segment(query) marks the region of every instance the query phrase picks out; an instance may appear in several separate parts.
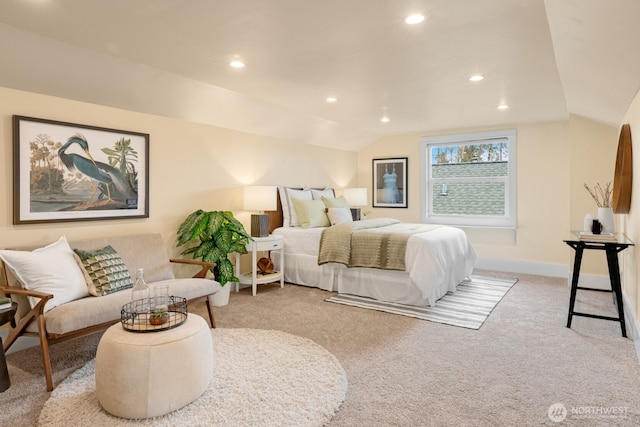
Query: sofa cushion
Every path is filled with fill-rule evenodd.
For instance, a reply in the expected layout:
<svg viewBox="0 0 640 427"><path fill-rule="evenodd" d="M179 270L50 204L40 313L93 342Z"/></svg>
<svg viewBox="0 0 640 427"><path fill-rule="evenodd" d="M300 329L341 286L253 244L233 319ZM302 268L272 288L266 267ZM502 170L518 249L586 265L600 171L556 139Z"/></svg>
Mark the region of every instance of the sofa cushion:
<svg viewBox="0 0 640 427"><path fill-rule="evenodd" d="M120 309L127 303L131 301L131 292L126 291L112 293L99 298L89 297L78 299L56 307L45 314L47 331L50 334L62 334L109 322L116 322L120 320ZM222 288L216 281L208 279L190 278L182 278L149 283L152 295L154 285L164 284L169 286L169 295L184 297L188 300L200 297L204 295L213 295ZM37 324L33 323L26 329L31 332L37 332Z"/></svg>
<svg viewBox="0 0 640 427"><path fill-rule="evenodd" d="M88 296L88 292L83 274L64 235L58 241L47 246L30 251L0 250L0 256L7 267L25 289L46 293L54 295L45 305L44 312L48 311L64 303ZM32 308L39 302L40 298L28 297L29 303Z"/></svg>
<svg viewBox="0 0 640 427"><path fill-rule="evenodd" d="M94 296L102 296L129 288L133 286L132 278L130 273L119 254L109 245L101 249L91 250L74 249L81 262L87 277L86 278L89 293Z"/></svg>

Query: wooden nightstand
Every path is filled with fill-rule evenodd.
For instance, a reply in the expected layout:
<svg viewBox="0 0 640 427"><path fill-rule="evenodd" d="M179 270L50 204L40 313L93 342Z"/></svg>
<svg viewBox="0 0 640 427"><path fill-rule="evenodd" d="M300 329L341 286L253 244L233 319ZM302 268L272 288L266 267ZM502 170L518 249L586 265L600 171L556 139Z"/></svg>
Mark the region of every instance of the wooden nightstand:
<svg viewBox="0 0 640 427"><path fill-rule="evenodd" d="M275 282L279 280L282 289L284 286L284 277L283 273L284 253L283 236L271 235L267 237L253 237L253 241L249 242L246 247L247 251L252 255L251 272L241 273L238 274L239 282L236 283L236 292L239 291L239 284L251 284L253 297L257 291L257 285L262 284ZM280 261L279 270L269 274L263 274L258 271L257 262L258 261L257 252L264 251L272 251L275 250L280 250ZM236 253L236 272L240 272L240 254Z"/></svg>

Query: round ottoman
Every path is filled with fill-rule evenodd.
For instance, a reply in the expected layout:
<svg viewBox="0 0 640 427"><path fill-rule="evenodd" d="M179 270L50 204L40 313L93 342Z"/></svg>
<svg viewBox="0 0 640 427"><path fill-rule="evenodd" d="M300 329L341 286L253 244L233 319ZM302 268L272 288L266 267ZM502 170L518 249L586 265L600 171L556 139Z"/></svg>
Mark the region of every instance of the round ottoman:
<svg viewBox="0 0 640 427"><path fill-rule="evenodd" d="M100 340L97 351L95 369L96 391L97 398L104 409L111 414L120 417L134 419L160 416L181 408L198 398L207 388L213 376L213 350L210 330L207 323L202 317L190 313L184 323L176 328L157 332L139 333L127 331L119 323L108 328Z"/></svg>

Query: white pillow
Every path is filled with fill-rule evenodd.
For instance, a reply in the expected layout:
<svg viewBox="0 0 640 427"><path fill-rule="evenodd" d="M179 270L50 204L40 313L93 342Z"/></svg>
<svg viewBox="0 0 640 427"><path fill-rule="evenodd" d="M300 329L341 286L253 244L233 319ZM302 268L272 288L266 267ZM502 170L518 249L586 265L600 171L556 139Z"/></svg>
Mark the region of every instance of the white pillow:
<svg viewBox="0 0 640 427"><path fill-rule="evenodd" d="M331 225L335 225L343 223L353 222L353 217L350 208L346 208L342 207L343 208L327 208L327 215L331 223Z"/></svg>
<svg viewBox="0 0 640 427"><path fill-rule="evenodd" d="M329 188L325 188L324 190L311 189L313 199L320 199L323 197L330 198L334 198L335 196L333 189Z"/></svg>
<svg viewBox="0 0 640 427"><path fill-rule="evenodd" d="M322 200L301 200L293 198L292 203L296 211L301 227L305 228L326 227L330 226L330 222L325 211L326 208Z"/></svg>
<svg viewBox="0 0 640 427"><path fill-rule="evenodd" d="M311 190L307 189L297 189L286 187L279 187L281 201L283 213L283 227L299 227L300 225L295 209L291 201L292 198L303 200L313 200Z"/></svg>
<svg viewBox="0 0 640 427"><path fill-rule="evenodd" d="M89 295L84 276L64 235L56 242L45 247L37 249L31 252L25 251L0 250L0 256L5 264L25 289L51 294L55 296L47 302L44 309L45 312L57 306ZM29 302L32 308L39 302L39 298L29 297Z"/></svg>

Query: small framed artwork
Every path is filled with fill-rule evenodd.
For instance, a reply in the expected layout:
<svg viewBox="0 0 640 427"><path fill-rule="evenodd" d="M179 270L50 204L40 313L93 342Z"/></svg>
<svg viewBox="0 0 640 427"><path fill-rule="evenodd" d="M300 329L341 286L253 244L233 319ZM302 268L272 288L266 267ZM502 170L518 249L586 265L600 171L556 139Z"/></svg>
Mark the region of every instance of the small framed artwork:
<svg viewBox="0 0 640 427"><path fill-rule="evenodd" d="M382 207L407 208L408 204L407 195L407 171L408 161L407 157L397 158L373 159L373 165L372 169L373 177L373 207Z"/></svg>
<svg viewBox="0 0 640 427"><path fill-rule="evenodd" d="M133 218L149 218L149 134L13 115L14 224Z"/></svg>

